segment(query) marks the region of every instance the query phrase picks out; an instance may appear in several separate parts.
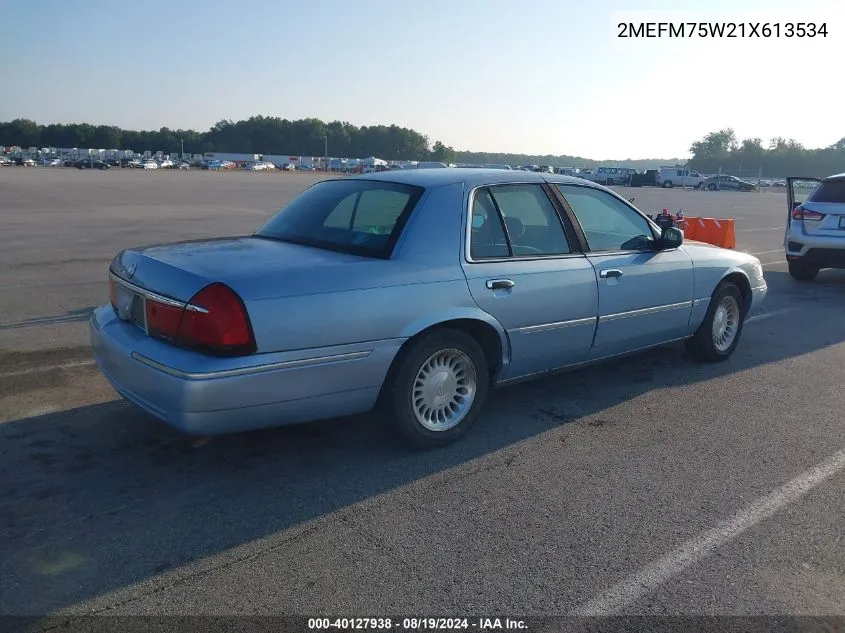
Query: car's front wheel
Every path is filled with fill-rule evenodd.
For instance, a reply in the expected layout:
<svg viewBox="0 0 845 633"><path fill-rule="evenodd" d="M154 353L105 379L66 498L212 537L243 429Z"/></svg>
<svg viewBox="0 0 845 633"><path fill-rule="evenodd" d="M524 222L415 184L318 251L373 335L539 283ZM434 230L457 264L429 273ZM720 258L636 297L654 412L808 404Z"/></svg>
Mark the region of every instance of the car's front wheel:
<svg viewBox="0 0 845 633"><path fill-rule="evenodd" d="M397 429L405 439L418 448L434 448L452 443L467 431L475 421L487 398L490 380L488 366L484 352L478 342L470 335L455 329L440 329L432 332L415 341L399 361L399 365L388 385L387 412L393 419Z"/></svg>
<svg viewBox="0 0 845 633"><path fill-rule="evenodd" d="M711 298L705 318L692 338L685 340L687 351L697 359L708 362L717 362L726 360L732 355L739 342L744 322L745 308L741 291L734 283L724 282L718 286Z"/></svg>
<svg viewBox="0 0 845 633"><path fill-rule="evenodd" d="M815 279L821 269L817 266L810 265L803 261L799 260L790 260L788 263L788 270L791 277L797 281L811 281Z"/></svg>

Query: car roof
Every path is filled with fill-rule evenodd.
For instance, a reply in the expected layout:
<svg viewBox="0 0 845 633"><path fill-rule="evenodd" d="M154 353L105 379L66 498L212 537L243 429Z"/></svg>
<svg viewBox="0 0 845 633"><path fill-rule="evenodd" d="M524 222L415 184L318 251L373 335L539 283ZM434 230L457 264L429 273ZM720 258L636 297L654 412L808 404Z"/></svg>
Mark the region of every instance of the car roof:
<svg viewBox="0 0 845 633"><path fill-rule="evenodd" d="M374 180L420 186L426 188L431 188L459 183L472 187L496 184L515 183L539 183L548 182L564 184L586 184L598 188L596 184L580 178L564 175L514 170L467 168L438 168L436 169L418 169L396 170L355 176L351 179Z"/></svg>

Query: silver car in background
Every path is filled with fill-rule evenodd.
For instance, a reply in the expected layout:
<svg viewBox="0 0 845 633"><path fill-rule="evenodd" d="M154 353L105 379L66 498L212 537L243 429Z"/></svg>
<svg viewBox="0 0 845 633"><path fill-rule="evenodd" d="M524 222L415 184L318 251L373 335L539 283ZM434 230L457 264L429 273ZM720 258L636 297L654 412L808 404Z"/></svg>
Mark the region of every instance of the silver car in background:
<svg viewBox="0 0 845 633"><path fill-rule="evenodd" d="M680 340L694 357L711 362L727 360L737 348L746 316L759 308L768 290L759 260L751 255L684 240L680 229L662 229L615 192L580 178L518 171L450 168L395 171L318 183L304 191L251 235L129 249L119 253L110 266L111 302L95 310L89 323L93 353L102 372L120 395L185 433L208 435L302 422L378 410L415 446L436 447L456 440L476 421L492 388Z"/></svg>

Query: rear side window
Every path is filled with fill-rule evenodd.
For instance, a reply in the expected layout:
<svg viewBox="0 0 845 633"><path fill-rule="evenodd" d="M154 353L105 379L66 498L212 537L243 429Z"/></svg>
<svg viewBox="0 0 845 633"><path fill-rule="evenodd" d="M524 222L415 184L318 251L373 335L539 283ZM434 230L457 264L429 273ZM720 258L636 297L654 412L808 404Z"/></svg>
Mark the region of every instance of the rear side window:
<svg viewBox="0 0 845 633"><path fill-rule="evenodd" d="M824 182L820 183L818 187L814 190L808 198L806 202L831 203L845 203L845 179Z"/></svg>
<svg viewBox="0 0 845 633"><path fill-rule="evenodd" d="M330 180L312 186L289 203L256 232L257 236L371 257L388 258L412 211L423 193L423 188L397 183L361 180Z"/></svg>
<svg viewBox="0 0 845 633"><path fill-rule="evenodd" d="M541 185L497 185L479 190L475 195L472 214L471 255L475 258L535 256L562 255L572 253L561 221L553 204Z"/></svg>

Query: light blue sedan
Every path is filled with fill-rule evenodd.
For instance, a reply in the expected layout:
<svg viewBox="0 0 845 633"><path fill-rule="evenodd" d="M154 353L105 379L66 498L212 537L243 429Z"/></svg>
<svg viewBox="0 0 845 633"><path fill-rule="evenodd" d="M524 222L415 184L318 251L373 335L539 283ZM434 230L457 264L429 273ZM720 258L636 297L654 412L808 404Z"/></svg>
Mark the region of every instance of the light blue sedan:
<svg viewBox="0 0 845 633"><path fill-rule="evenodd" d="M89 324L93 352L103 374L120 394L156 417L189 434L213 435L381 410L407 439L421 448L445 445L466 432L479 416L491 388L683 339L692 355L708 362L727 360L738 346L745 318L762 304L767 288L759 260L747 254L684 240L677 228L661 229L612 190L573 177L517 171L452 169L395 171L321 182L304 191L252 235L124 250L110 266L111 302L96 309Z"/></svg>

